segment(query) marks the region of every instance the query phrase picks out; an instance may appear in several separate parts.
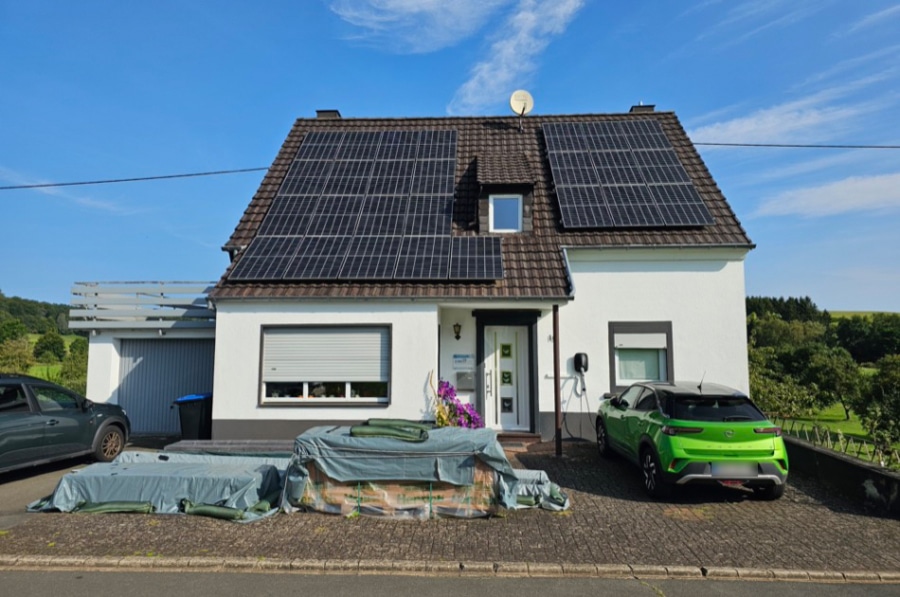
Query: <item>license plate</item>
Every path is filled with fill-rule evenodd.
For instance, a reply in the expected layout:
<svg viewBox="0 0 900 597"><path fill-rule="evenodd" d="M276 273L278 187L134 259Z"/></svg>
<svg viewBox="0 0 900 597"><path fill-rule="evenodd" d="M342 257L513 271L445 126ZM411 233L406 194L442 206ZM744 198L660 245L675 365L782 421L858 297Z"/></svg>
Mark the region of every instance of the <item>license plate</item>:
<svg viewBox="0 0 900 597"><path fill-rule="evenodd" d="M728 478L745 478L757 476L757 465L750 463L712 463L711 468L711 473L713 477Z"/></svg>

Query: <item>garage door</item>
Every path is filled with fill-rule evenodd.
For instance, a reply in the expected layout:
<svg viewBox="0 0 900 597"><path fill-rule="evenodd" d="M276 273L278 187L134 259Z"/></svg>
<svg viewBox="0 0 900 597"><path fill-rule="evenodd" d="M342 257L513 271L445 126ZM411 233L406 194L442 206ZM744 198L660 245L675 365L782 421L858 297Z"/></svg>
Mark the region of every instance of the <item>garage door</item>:
<svg viewBox="0 0 900 597"><path fill-rule="evenodd" d="M190 394L212 392L214 364L214 340L210 339L152 339L148 340L121 340L121 372L119 390L119 404L127 411L132 427L132 432L138 434L178 434L180 429L177 409L170 408L176 398Z"/></svg>

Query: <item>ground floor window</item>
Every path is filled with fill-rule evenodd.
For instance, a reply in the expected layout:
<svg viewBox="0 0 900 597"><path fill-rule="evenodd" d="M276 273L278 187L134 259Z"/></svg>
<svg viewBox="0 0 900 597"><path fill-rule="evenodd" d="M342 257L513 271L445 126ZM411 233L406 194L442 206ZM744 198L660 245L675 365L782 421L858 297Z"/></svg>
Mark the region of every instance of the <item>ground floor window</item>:
<svg viewBox="0 0 900 597"><path fill-rule="evenodd" d="M348 404L353 403L389 403L390 391L390 326L301 326L296 327L267 327L263 329L262 386L262 403L278 405L308 405L326 403Z"/></svg>
<svg viewBox="0 0 900 597"><path fill-rule="evenodd" d="M672 322L610 322L609 326L610 372L612 391L618 391L633 383L641 381L673 381L672 334Z"/></svg>

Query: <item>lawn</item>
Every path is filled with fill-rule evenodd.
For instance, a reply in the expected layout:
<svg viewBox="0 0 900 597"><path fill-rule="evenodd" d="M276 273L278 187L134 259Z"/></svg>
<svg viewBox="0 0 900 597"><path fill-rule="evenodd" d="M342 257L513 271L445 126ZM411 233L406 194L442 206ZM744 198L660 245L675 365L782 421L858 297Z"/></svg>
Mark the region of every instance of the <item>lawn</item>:
<svg viewBox="0 0 900 597"><path fill-rule="evenodd" d="M852 412L850 414L850 420L846 420L843 408L840 404L835 404L830 407L812 415L807 417L795 417L793 420L799 424L802 423L809 427L816 425L823 427L835 432L839 431L846 436L871 441L868 434L865 430L856 414ZM789 422L786 427L790 426Z"/></svg>

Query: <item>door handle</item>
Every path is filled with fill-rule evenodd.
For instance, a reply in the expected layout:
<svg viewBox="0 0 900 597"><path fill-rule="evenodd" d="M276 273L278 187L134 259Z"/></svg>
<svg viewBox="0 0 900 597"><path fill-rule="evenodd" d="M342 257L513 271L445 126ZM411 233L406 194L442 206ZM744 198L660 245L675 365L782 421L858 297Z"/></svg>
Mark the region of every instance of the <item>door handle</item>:
<svg viewBox="0 0 900 597"><path fill-rule="evenodd" d="M493 371L488 371L485 376L486 390L486 395L492 395L492 377Z"/></svg>
<svg viewBox="0 0 900 597"><path fill-rule="evenodd" d="M52 420L47 421L46 425L49 426L55 426L55 425L59 424L59 421L55 419L50 419Z"/></svg>

